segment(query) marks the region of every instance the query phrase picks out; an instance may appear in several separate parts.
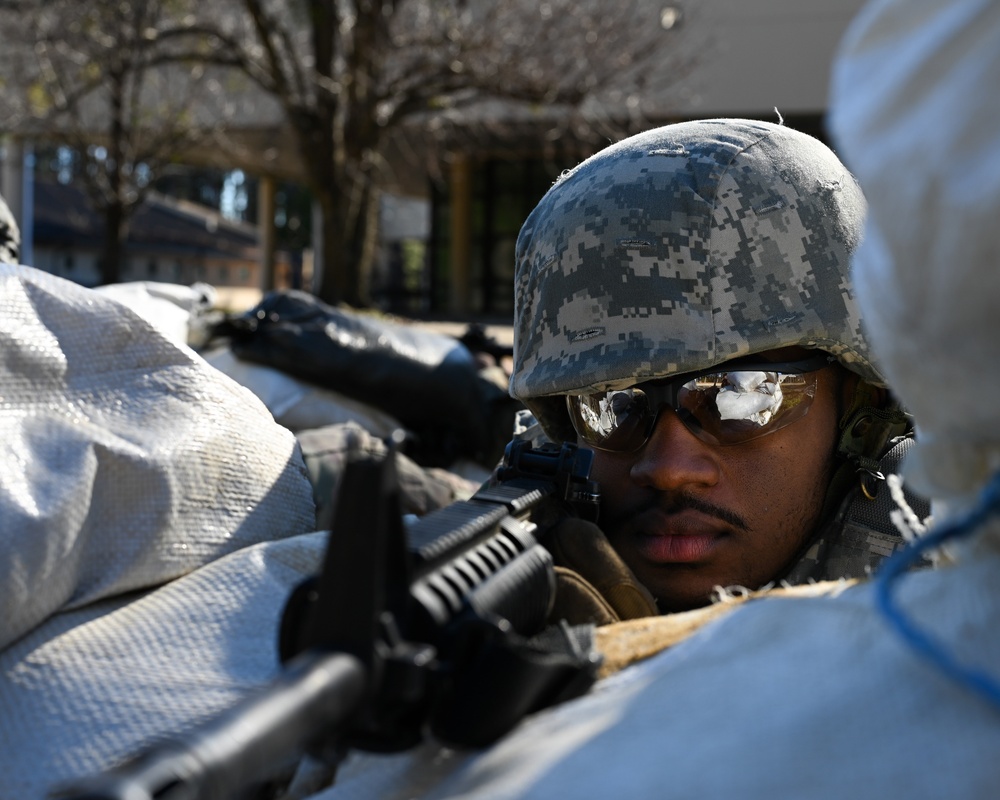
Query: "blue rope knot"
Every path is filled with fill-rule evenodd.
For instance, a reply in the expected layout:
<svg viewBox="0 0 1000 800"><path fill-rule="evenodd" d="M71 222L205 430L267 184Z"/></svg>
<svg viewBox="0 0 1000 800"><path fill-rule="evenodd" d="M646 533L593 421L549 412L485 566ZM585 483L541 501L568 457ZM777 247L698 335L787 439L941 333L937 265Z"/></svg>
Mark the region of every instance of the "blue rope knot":
<svg viewBox="0 0 1000 800"><path fill-rule="evenodd" d="M917 625L897 606L893 594L894 585L900 576L928 551L936 548L946 541L956 541L967 537L977 531L983 523L1000 511L1000 472L997 472L983 489L975 506L963 516L937 527L884 562L876 578L875 589L876 606L891 627L915 652L953 680L973 691L1000 709L1000 682L982 670L960 663L946 647Z"/></svg>

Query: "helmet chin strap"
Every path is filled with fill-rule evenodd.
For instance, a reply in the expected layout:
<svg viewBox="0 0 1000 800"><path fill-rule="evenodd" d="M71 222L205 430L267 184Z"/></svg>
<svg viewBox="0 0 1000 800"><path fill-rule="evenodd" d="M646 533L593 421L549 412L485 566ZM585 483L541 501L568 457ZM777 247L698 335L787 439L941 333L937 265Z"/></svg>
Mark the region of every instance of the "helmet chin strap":
<svg viewBox="0 0 1000 800"><path fill-rule="evenodd" d="M839 435L837 447L838 466L831 481L825 500L822 519L826 519L837 507L852 483L859 480L862 493L870 500L874 499L884 478L879 469L879 459L891 439L905 434L911 429L911 417L892 399L886 400L885 392L864 381L858 381L851 400L841 417L838 425Z"/></svg>

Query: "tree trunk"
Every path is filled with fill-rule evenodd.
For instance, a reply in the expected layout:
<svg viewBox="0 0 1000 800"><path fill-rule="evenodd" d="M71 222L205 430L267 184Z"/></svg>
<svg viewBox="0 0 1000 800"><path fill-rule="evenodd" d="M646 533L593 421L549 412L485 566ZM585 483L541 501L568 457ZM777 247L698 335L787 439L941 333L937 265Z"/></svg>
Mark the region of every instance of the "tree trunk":
<svg viewBox="0 0 1000 800"><path fill-rule="evenodd" d="M104 210L105 220L104 238L100 274L103 285L121 282L122 264L124 247L127 231L127 221L125 211L121 203L113 203Z"/></svg>
<svg viewBox="0 0 1000 800"><path fill-rule="evenodd" d="M95 159L95 166L98 174L105 170L107 185L104 205L105 225L101 272L101 277L104 284L120 283L122 254L126 232L127 212L123 198L124 143L128 135L125 120L125 91L127 70L119 64L110 71L111 81L110 103L111 109L108 149L106 160Z"/></svg>
<svg viewBox="0 0 1000 800"><path fill-rule="evenodd" d="M369 175L363 174L352 178L342 174L337 186L323 188L317 195L323 218L322 226L323 256L322 275L317 294L324 302L334 305L340 302L362 309L371 305L369 279L377 245L378 223L378 192Z"/></svg>

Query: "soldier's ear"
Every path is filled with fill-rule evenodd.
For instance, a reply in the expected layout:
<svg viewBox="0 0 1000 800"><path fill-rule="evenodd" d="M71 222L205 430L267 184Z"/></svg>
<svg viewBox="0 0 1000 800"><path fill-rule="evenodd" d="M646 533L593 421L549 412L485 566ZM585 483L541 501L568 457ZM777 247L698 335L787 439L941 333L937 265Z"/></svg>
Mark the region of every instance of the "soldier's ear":
<svg viewBox="0 0 1000 800"><path fill-rule="evenodd" d="M857 410L861 408L883 408L889 400L888 390L877 387L865 381L857 374L841 367L842 375L839 400L842 420L848 418Z"/></svg>
<svg viewBox="0 0 1000 800"><path fill-rule="evenodd" d="M842 368L842 378L840 382L840 388L839 407L842 413L850 409L855 405L854 400L857 389L860 382L860 376Z"/></svg>

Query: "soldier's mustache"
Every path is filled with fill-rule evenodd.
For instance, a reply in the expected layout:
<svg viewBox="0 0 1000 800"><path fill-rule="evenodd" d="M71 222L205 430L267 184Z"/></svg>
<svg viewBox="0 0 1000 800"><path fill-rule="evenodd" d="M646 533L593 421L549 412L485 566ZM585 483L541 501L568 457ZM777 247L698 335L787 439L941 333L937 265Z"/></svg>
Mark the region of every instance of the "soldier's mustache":
<svg viewBox="0 0 1000 800"><path fill-rule="evenodd" d="M660 493L636 507L620 514L607 518L607 525L611 527L649 511L657 510L665 514L678 513L687 510L693 510L722 521L741 530L749 530L749 526L743 517L725 508L684 493Z"/></svg>

